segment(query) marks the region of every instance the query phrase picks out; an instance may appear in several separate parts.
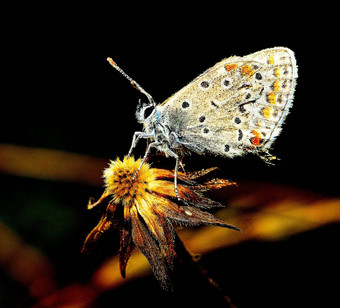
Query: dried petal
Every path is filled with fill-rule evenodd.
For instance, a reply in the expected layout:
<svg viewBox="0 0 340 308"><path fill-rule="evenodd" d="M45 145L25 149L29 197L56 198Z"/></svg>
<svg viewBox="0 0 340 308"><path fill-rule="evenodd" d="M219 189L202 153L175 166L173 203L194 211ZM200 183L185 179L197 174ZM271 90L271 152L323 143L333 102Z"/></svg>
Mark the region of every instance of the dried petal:
<svg viewBox="0 0 340 308"><path fill-rule="evenodd" d="M237 184L236 182L232 182L226 179L213 179L209 181L205 183L204 183L203 187L204 185L205 190L220 189L227 186L237 186Z"/></svg>
<svg viewBox="0 0 340 308"><path fill-rule="evenodd" d="M203 169L199 171L189 172L178 172L178 179L183 180L183 181L196 179L202 177L207 174L218 168L216 167L211 167L213 168ZM174 178L174 172L169 170L161 169L152 169L154 170L154 174L158 179L167 178Z"/></svg>
<svg viewBox="0 0 340 308"><path fill-rule="evenodd" d="M127 263L131 255L131 253L133 249L133 244L131 234L131 225L130 221L124 221L120 226L119 230L120 232L120 239L119 258L119 262L121 274L124 279L126 275L125 269L126 270Z"/></svg>
<svg viewBox="0 0 340 308"><path fill-rule="evenodd" d="M211 172L217 169L217 167L211 167L213 168L203 169L199 171L189 172L184 173L180 172L178 178L183 179L181 180L189 179L191 180L196 179L202 177Z"/></svg>
<svg viewBox="0 0 340 308"><path fill-rule="evenodd" d="M162 257L161 252L155 240L149 233L146 227L141 221L138 216L137 209L131 206L132 226L132 237L135 244L141 251L150 263L152 269L155 276L159 281L162 287L166 289L171 288L170 272L166 262Z"/></svg>
<svg viewBox="0 0 340 308"><path fill-rule="evenodd" d="M184 208L184 213L189 217L191 218L187 221L189 221L189 225L202 225L200 224L212 225L229 228L239 231L241 230L237 227L230 224L228 224L212 215L211 213L205 212L202 211L194 207L190 206L187 206L182 208Z"/></svg>
<svg viewBox="0 0 340 308"><path fill-rule="evenodd" d="M117 225L118 221L117 219L114 219L114 214L116 209L116 205L110 203L107 208L106 212L105 212L97 225L88 235L85 240L82 251L80 252L84 252L88 250L88 245L90 245L98 240L103 233L111 228L113 228Z"/></svg>
<svg viewBox="0 0 340 308"><path fill-rule="evenodd" d="M110 190L105 190L101 197L100 198L97 202L93 203L93 198L90 198L88 204L87 209L89 210L95 207L101 203L104 199L110 195L112 194L108 191Z"/></svg>
<svg viewBox="0 0 340 308"><path fill-rule="evenodd" d="M187 186L183 185L179 185L178 188L179 195L182 200L197 207L202 208L222 207L223 205L216 201L210 199L204 196L200 193L198 191L192 190Z"/></svg>
<svg viewBox="0 0 340 308"><path fill-rule="evenodd" d="M199 186L196 190L193 190L191 186L183 185L179 184L178 187L178 193L181 200L185 202L196 206L202 208L222 207L223 205L216 201L214 201L202 195L199 191L204 190L209 190L203 185ZM152 191L157 194L164 197L170 197L174 198L177 197L175 193L174 186L173 182L166 181L162 180L158 180L151 183L149 186ZM214 185L210 184L208 186L212 187Z"/></svg>
<svg viewBox="0 0 340 308"><path fill-rule="evenodd" d="M158 242L163 255L164 255L169 266L172 267L174 254L174 234L173 229L163 212L156 211L159 206L159 201L151 197L146 198L148 199L140 199L136 200L137 209L139 213L143 219L146 225L154 237Z"/></svg>

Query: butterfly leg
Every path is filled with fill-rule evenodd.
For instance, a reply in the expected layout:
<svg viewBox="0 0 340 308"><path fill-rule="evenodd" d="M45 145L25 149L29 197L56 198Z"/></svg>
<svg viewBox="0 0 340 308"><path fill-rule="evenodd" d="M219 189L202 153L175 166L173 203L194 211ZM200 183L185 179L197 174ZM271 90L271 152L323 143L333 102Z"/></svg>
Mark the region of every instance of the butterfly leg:
<svg viewBox="0 0 340 308"><path fill-rule="evenodd" d="M156 147L162 144L163 143L157 142L153 142L149 144L146 151L142 161L139 167L135 173L133 177L133 181L135 179L140 170L142 166L145 162L152 147ZM141 136L143 137L138 137L141 138L147 138L149 137L145 137ZM147 135L146 133L145 135Z"/></svg>
<svg viewBox="0 0 340 308"><path fill-rule="evenodd" d="M185 164L183 164L183 158L184 156L183 153L179 159L179 165L181 168L184 173L185 171L185 169L184 168Z"/></svg>
<svg viewBox="0 0 340 308"><path fill-rule="evenodd" d="M153 136L153 135L145 133L146 132L138 132L138 131L134 133L132 143L130 149L128 153L128 157L131 156L133 150L136 146L138 142L141 138L146 139L147 139Z"/></svg>
<svg viewBox="0 0 340 308"><path fill-rule="evenodd" d="M268 152L263 152L265 153L257 153L260 158L268 164L271 165L275 165L274 161L276 160L280 160L281 159L273 155Z"/></svg>
<svg viewBox="0 0 340 308"><path fill-rule="evenodd" d="M173 148L179 147L184 144L183 143L179 138L177 134L173 131L171 131L169 137L169 142L166 146L165 152L170 156L176 159L176 162L174 174L174 186L176 195L179 201L180 200L181 200L178 193L177 183L178 171L180 165L182 169L184 173L185 172L184 167L182 163L184 155L184 154L180 152L181 154L180 156L172 150L170 149Z"/></svg>
<svg viewBox="0 0 340 308"><path fill-rule="evenodd" d="M179 199L177 200L181 200L181 198L179 196L177 185L178 169L180 162L181 164L179 155L174 152L168 147L165 150L166 153L170 156L176 159L176 161L174 173L174 186L176 197Z"/></svg>
<svg viewBox="0 0 340 308"><path fill-rule="evenodd" d="M179 163L179 159L178 155L176 153L175 155L177 155L175 158L176 160L175 168L174 179L174 185L175 193L177 197L178 200L181 200L179 196L177 185L178 169Z"/></svg>

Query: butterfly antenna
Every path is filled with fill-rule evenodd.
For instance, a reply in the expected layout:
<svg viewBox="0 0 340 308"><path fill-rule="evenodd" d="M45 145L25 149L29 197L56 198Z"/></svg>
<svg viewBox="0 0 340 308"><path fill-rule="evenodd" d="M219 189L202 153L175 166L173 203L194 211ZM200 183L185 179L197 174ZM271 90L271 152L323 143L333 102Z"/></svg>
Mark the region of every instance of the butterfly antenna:
<svg viewBox="0 0 340 308"><path fill-rule="evenodd" d="M141 86L128 75L109 57L108 56L107 60L113 67L127 79L128 79L133 87L134 87L146 96L151 104L154 106L155 106L155 104L154 100L151 95L144 90Z"/></svg>

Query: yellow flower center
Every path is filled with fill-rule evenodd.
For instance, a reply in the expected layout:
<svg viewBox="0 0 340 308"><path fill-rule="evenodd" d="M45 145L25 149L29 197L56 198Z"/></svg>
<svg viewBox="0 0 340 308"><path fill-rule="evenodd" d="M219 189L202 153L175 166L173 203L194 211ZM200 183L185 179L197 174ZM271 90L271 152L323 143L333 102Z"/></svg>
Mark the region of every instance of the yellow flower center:
<svg viewBox="0 0 340 308"><path fill-rule="evenodd" d="M108 168L104 170L105 186L112 196L115 203L121 203L124 205L132 204L133 199L143 194L149 187L150 182L154 181L156 177L154 174L152 169L148 163L144 163L141 168L137 174L136 173L141 163L141 158L135 161L133 157L124 157L123 161L118 159L115 161L111 161L111 162ZM134 178L135 174L137 176Z"/></svg>

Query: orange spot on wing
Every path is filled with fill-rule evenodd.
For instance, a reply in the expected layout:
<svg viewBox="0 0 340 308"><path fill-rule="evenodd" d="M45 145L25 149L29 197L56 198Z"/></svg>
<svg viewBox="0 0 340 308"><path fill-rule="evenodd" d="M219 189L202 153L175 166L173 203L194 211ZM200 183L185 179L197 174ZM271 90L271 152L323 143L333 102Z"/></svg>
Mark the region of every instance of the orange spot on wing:
<svg viewBox="0 0 340 308"><path fill-rule="evenodd" d="M276 77L280 77L281 73L280 71L280 67L277 67L274 72L274 74Z"/></svg>
<svg viewBox="0 0 340 308"><path fill-rule="evenodd" d="M261 139L262 141L261 135L257 130L253 130L252 133L255 136L251 138L251 143L255 146L256 146L260 145Z"/></svg>
<svg viewBox="0 0 340 308"><path fill-rule="evenodd" d="M268 108L263 109L262 113L263 111L263 116L266 118L270 118L272 109L271 107L266 107Z"/></svg>
<svg viewBox="0 0 340 308"><path fill-rule="evenodd" d="M252 133L253 135L260 138L261 137L261 133L256 130L253 130Z"/></svg>
<svg viewBox="0 0 340 308"><path fill-rule="evenodd" d="M276 93L272 92L270 92L267 97L268 97L269 102L274 105L276 102L277 97Z"/></svg>
<svg viewBox="0 0 340 308"><path fill-rule="evenodd" d="M226 66L225 64L225 69L228 71L230 71L235 69L239 66L235 64L227 64Z"/></svg>
<svg viewBox="0 0 340 308"><path fill-rule="evenodd" d="M280 86L280 81L278 80L276 80L273 85L273 88L275 92L278 92L279 91L281 87Z"/></svg>
<svg viewBox="0 0 340 308"><path fill-rule="evenodd" d="M250 65L245 65L241 67L241 74L245 76L251 77L255 72Z"/></svg>
<svg viewBox="0 0 340 308"><path fill-rule="evenodd" d="M270 55L272 56L269 56L268 60L268 64L273 65L274 63L274 55Z"/></svg>

